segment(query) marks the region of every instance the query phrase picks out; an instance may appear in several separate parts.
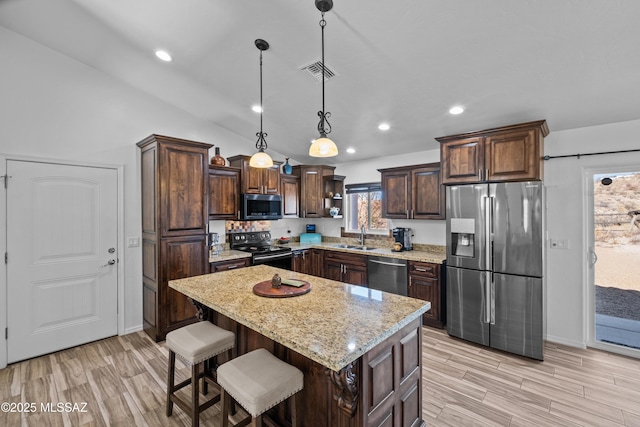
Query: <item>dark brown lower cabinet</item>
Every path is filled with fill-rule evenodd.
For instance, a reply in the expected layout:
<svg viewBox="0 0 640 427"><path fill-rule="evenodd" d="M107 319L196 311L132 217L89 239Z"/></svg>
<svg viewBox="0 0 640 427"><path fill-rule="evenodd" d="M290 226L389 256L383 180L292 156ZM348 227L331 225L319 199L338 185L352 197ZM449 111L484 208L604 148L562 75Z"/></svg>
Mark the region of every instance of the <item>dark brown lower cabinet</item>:
<svg viewBox="0 0 640 427"><path fill-rule="evenodd" d="M441 270L442 266L439 264L414 261L409 261L409 273L408 296L431 302L431 309L423 315L423 323L424 325L442 328L446 322L445 303L445 279L441 275Z"/></svg>
<svg viewBox="0 0 640 427"><path fill-rule="evenodd" d="M292 270L296 272L307 274L312 274L312 250L310 249L292 250Z"/></svg>
<svg viewBox="0 0 640 427"><path fill-rule="evenodd" d="M354 254L340 251L333 251L329 250L324 253L323 271L324 277L329 279L356 285L367 286L368 282L367 273L367 255Z"/></svg>
<svg viewBox="0 0 640 427"><path fill-rule="evenodd" d="M158 296L163 310L158 310L157 323L162 331L169 332L196 321L196 310L185 295L172 289L168 285L169 281L200 275L208 273L205 261L208 252L206 236L188 236L183 237L162 238L160 247L162 263L160 267L161 278L159 282L163 288L158 289Z"/></svg>
<svg viewBox="0 0 640 427"><path fill-rule="evenodd" d="M214 262L210 263L210 272L213 273L247 267L251 265L251 261L250 258L244 258L240 259Z"/></svg>
<svg viewBox="0 0 640 427"><path fill-rule="evenodd" d="M315 248L311 248L311 270L310 274L320 277L323 277L324 261L324 250Z"/></svg>

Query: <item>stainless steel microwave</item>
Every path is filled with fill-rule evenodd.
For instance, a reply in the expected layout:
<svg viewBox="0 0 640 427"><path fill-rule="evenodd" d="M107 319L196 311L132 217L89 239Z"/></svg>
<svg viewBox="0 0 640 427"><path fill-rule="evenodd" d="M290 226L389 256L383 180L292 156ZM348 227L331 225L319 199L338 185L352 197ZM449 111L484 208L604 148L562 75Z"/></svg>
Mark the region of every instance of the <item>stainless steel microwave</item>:
<svg viewBox="0 0 640 427"><path fill-rule="evenodd" d="M282 218L282 200L280 195L252 194L245 194L242 195L241 212L241 216L242 220L273 220Z"/></svg>

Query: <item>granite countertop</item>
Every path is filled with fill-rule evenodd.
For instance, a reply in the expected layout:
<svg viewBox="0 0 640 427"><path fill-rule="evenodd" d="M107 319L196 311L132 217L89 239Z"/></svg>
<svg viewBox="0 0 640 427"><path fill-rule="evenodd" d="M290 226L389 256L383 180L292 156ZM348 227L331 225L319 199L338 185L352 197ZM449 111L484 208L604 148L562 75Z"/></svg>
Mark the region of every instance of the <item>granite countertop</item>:
<svg viewBox="0 0 640 427"><path fill-rule="evenodd" d="M246 258L251 258L251 253L235 250L222 250L216 255L209 255L209 263L211 263L223 261L227 261Z"/></svg>
<svg viewBox="0 0 640 427"><path fill-rule="evenodd" d="M294 242L287 244L293 250L299 250L311 248L316 248L328 250L339 251L368 255L383 256L387 257L440 264L446 260L446 248L437 246L431 247L427 246L423 249L416 249L408 251L395 252L388 248L377 248L370 250L366 250L347 248L341 248L337 246L341 243L331 242L327 242L307 244ZM375 245L365 245L368 247Z"/></svg>
<svg viewBox="0 0 640 427"><path fill-rule="evenodd" d="M318 277L262 265L235 270L170 281L170 287L318 363L333 370L338 371L357 359L431 308L429 302L334 281ZM306 280L312 285L311 291L303 295L287 298L265 298L253 294L253 286L261 281L270 280L276 272L282 277Z"/></svg>

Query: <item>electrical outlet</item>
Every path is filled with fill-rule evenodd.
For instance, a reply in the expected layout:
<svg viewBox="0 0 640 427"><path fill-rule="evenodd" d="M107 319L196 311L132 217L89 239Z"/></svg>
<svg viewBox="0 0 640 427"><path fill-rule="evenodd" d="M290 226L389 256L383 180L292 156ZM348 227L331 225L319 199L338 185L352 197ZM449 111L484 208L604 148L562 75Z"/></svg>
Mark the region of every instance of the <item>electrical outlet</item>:
<svg viewBox="0 0 640 427"><path fill-rule="evenodd" d="M565 249L565 250L569 249L569 240L551 239L550 242L550 247L554 249Z"/></svg>
<svg viewBox="0 0 640 427"><path fill-rule="evenodd" d="M139 237L131 237L129 238L128 239L128 247L137 247L141 244L140 243Z"/></svg>

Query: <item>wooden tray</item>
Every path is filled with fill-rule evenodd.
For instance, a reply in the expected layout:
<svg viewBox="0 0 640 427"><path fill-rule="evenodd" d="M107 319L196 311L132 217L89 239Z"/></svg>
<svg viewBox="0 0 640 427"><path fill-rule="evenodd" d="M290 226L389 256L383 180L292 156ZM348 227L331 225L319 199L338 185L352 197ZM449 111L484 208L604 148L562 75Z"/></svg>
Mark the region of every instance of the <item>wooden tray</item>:
<svg viewBox="0 0 640 427"><path fill-rule="evenodd" d="M283 298L301 295L308 293L311 289L311 283L304 281L303 285L299 287L289 286L284 284L279 288L273 288L272 285L271 280L256 283L253 288L253 292L258 296L276 298Z"/></svg>

